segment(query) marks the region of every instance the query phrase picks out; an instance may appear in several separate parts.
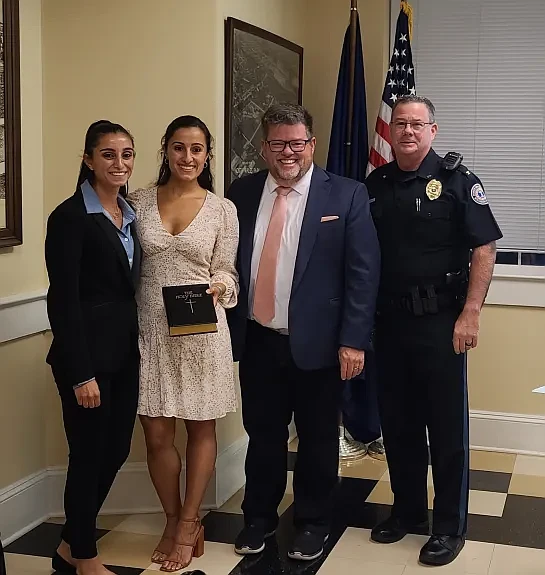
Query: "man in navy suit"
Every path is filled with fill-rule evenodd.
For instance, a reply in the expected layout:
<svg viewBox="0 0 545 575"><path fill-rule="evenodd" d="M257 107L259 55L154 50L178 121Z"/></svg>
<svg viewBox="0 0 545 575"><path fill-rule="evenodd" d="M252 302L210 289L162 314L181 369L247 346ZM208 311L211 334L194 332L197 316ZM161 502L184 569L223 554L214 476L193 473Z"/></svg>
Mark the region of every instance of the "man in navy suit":
<svg viewBox="0 0 545 575"><path fill-rule="evenodd" d="M240 238L237 267L240 277L239 305L228 313L235 361L240 361L243 421L250 440L246 460L246 486L243 506L245 526L235 541L235 550L242 555L259 553L265 548L265 539L274 533L278 522L278 507L286 489L288 427L294 414L299 440L298 456L294 474L295 525L296 533L288 554L292 559L311 560L321 556L329 531L329 507L338 472L338 418L343 380L354 378L362 372L372 333L380 266L378 240L370 212L368 195L364 184L328 173L312 163L316 144L310 114L298 104L273 105L264 115L262 151L268 170L233 181L226 196L237 206L240 229Z"/></svg>

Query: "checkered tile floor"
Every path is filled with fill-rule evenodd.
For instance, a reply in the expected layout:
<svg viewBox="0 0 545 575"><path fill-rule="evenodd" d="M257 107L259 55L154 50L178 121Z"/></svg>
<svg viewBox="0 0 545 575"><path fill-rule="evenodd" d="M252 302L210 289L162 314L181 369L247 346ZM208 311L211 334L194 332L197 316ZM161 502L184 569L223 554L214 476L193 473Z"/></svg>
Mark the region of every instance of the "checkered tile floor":
<svg viewBox="0 0 545 575"><path fill-rule="evenodd" d="M285 558L290 539L293 496L290 473L288 488L280 509L282 514L277 536L269 540L266 551L259 557L242 559L234 554L232 544L243 523L240 507L243 491L238 493L219 510L206 513L203 518L206 540L205 555L192 563L191 569L201 569L208 575L315 575L416 575L430 569L417 565L418 551L427 538L410 535L397 544L385 546L372 543L369 539L370 528L388 515L392 499L386 463L367 458L354 464L342 464L332 533L324 556L312 563L298 563ZM464 550L454 563L441 569L441 573L457 575L545 575L545 458L512 455L503 453L471 452L469 539ZM100 516L97 531L98 547L104 562L119 575L136 575L157 570L158 566L150 564L149 558L163 529L163 520L160 515ZM10 545L6 550L8 575L30 575L51 574L50 557L59 540L62 520L51 519ZM290 470L295 465L297 441L290 446ZM430 502L434 494L430 474L429 483Z"/></svg>

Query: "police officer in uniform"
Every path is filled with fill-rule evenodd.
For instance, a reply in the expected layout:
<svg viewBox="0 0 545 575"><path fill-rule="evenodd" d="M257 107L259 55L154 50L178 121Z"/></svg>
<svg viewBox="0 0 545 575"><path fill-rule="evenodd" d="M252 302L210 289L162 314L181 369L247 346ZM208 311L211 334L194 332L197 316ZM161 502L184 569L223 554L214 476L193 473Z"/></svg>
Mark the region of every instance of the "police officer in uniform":
<svg viewBox="0 0 545 575"><path fill-rule="evenodd" d="M466 374L466 352L478 345L480 312L493 274L496 249L495 242L503 236L491 212L481 181L460 162L461 156L452 152L441 158L430 147L437 131L434 106L427 98L406 95L394 102L390 131L395 161L373 171L366 180L382 255L381 283L377 305L376 345L381 423L394 501L391 516L372 530L371 538L378 543L391 543L401 540L408 532L429 534L427 484L428 458L426 428L428 432L435 494L431 537L420 552L420 562L429 565L444 565L454 560L464 546L467 523L469 484L468 406Z"/></svg>

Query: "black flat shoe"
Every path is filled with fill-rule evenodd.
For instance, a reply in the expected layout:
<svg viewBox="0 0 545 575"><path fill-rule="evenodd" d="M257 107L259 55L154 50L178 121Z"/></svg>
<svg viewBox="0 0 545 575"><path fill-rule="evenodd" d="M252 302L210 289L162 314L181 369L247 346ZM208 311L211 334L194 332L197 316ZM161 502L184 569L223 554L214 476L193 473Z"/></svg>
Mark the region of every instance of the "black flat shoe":
<svg viewBox="0 0 545 575"><path fill-rule="evenodd" d="M243 528L236 538L235 543L235 552L239 555L255 555L261 553L265 548L266 540L274 535L275 529L268 531L260 524L249 524Z"/></svg>
<svg viewBox="0 0 545 575"><path fill-rule="evenodd" d="M432 535L428 542L422 547L419 559L422 564L433 566L441 566L446 565L454 561L464 547L465 543L464 537L456 536L436 535Z"/></svg>
<svg viewBox="0 0 545 575"><path fill-rule="evenodd" d="M76 567L72 565L64 559L56 552L52 559L52 569L58 572L72 575L76 575Z"/></svg>
<svg viewBox="0 0 545 575"><path fill-rule="evenodd" d="M371 533L371 539L377 543L388 544L397 542L404 538L409 533L424 535L429 535L429 525L428 520L418 524L408 524L395 517L391 517L374 527Z"/></svg>
<svg viewBox="0 0 545 575"><path fill-rule="evenodd" d="M321 556L324 551L324 546L330 536L326 533L319 533L307 530L299 530L296 534L293 542L287 554L290 559L301 561L311 561Z"/></svg>

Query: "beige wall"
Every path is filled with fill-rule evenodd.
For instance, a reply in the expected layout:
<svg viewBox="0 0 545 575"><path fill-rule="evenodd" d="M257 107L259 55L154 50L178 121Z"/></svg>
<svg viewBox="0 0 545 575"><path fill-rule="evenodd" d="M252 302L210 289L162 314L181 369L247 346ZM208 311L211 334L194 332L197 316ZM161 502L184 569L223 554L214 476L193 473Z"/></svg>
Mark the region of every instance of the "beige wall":
<svg viewBox="0 0 545 575"><path fill-rule="evenodd" d="M342 46L346 29L349 24L350 14L350 0L312 0L307 4L306 47L304 67L304 103L315 117L315 129L317 140L316 162L325 167L328 148ZM358 5L363 44L369 136L372 137L381 97L389 58L388 50L389 38L389 0L359 0Z"/></svg>
<svg viewBox="0 0 545 575"><path fill-rule="evenodd" d="M253 0L249 2L245 0L224 0L220 5L219 12L222 20L228 17L237 18L281 36L290 41L305 47L306 33L305 21L306 1L275 0L274 4L267 0ZM221 60L223 65L223 56Z"/></svg>
<svg viewBox="0 0 545 575"><path fill-rule="evenodd" d="M92 122L103 117L122 124L133 133L136 141L137 157L131 187L144 186L156 177L157 157L161 138L168 123L177 116L186 113L198 115L213 128L216 120L216 78L210 71L215 68L216 38L211 32L216 16L216 2L211 0L193 3L176 0L161 0L161 10L153 8L149 0L131 0L74 2L70 0L48 0L43 3L44 89L44 130L48 140L45 149L45 195L47 212L74 191L86 128Z"/></svg>
<svg viewBox="0 0 545 575"><path fill-rule="evenodd" d="M26 0L20 3L21 51L21 101L23 221L24 245L14 248L0 249L0 298L21 292L39 291L44 288L45 282L43 259L43 185L42 136L42 91L41 4L40 0Z"/></svg>
<svg viewBox="0 0 545 575"><path fill-rule="evenodd" d="M44 430L47 414L46 407L46 392L43 335L36 335L12 343L0 344L0 360L1 372L0 387L1 391L0 408L0 450L2 463L0 467L0 489L34 473L38 472L46 467Z"/></svg>
<svg viewBox="0 0 545 575"><path fill-rule="evenodd" d="M43 290L45 286L43 258L43 188L42 165L42 100L41 4L40 0L26 0L20 4L21 47L22 164L24 245L18 247L0 250L0 297ZM0 489L28 475L39 471L45 467L44 433L45 412L43 406L45 391L45 352L43 336L37 335L14 342L0 344L0 449L2 464L0 468Z"/></svg>
<svg viewBox="0 0 545 575"><path fill-rule="evenodd" d="M469 354L468 367L468 377L470 393L470 405L471 409L498 412L545 415L545 395L532 393L532 389L545 385L543 353L543 345L545 330L545 309L493 306L485 306L482 316L480 340L478 348Z"/></svg>

